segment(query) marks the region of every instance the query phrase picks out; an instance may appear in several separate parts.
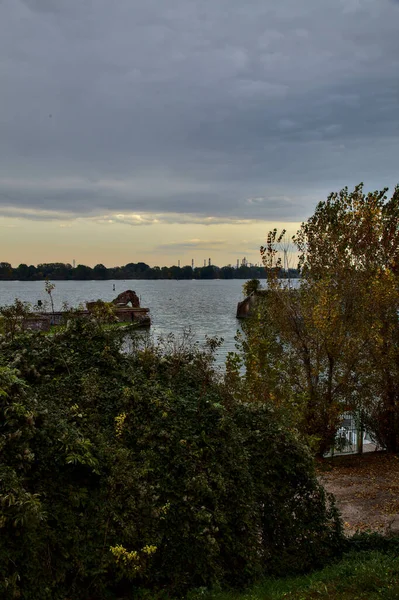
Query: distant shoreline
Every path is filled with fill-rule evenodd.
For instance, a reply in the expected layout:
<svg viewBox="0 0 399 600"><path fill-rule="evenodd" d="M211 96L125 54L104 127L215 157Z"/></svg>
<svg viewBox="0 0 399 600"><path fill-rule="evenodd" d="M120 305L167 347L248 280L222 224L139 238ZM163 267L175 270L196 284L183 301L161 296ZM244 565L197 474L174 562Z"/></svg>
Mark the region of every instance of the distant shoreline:
<svg viewBox="0 0 399 600"><path fill-rule="evenodd" d="M216 278L218 277L206 278L197 277L189 278L177 278L161 277L157 278L153 277L152 278L148 277L112 278L99 279L93 278L64 278L46 277L31 279L22 279L18 278L0 279L0 282L10 282L14 281L25 282L46 281L48 279L52 281L187 281L194 280L199 281L238 280L246 280L251 279L251 277L243 276L235 277L224 277ZM296 279L300 277L297 275L291 275L290 279ZM266 279L264 273L259 279ZM280 279L288 279L288 277L281 276Z"/></svg>
<svg viewBox="0 0 399 600"><path fill-rule="evenodd" d="M47 279L53 281L94 281L127 280L212 280L221 279L225 280L238 279L242 280L255 279L264 279L266 275L265 268L245 263L240 266L234 267L230 265L220 267L208 264L202 267L183 266L159 267L151 267L144 263L130 263L124 266L107 268L100 263L93 268L80 264L75 267L67 263L44 263L37 266L22 264L15 268L9 263L0 261L0 281L43 281ZM298 278L299 274L298 269L290 269L286 272L282 270L280 277Z"/></svg>

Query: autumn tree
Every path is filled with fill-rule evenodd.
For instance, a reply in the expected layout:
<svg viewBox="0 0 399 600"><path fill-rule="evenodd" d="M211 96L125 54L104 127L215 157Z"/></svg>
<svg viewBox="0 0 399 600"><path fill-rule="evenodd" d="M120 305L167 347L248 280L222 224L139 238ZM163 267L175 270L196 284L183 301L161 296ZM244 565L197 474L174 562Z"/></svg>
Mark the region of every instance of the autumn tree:
<svg viewBox="0 0 399 600"><path fill-rule="evenodd" d="M275 230L269 233L266 244L260 249L268 280L268 291L259 304L258 314L247 325L244 352L247 370L246 378L254 396L271 399L274 403L285 407L292 420L321 455L332 445L343 411L350 410L363 420L379 443L391 451L399 450L399 364L398 282L399 272L399 187L389 200L385 190L364 194L362 183L351 192L345 188L317 205L314 215L302 225L292 240L298 251L302 276L300 288L292 289L278 279L281 263L278 250L283 235Z"/></svg>
<svg viewBox="0 0 399 600"><path fill-rule="evenodd" d="M399 296L399 187L395 188L393 195L388 199L385 189L365 194L361 183L351 194L346 187L338 193L331 194L326 202L319 203L313 216L302 226L295 239L301 253L300 263L304 277L311 284L329 277L335 281L343 307L353 306L361 318L354 331L348 324L348 332L362 340L363 355L359 358L356 375L361 389L351 400L380 444L391 451L397 452L399 448L399 330L398 316Z"/></svg>
<svg viewBox="0 0 399 600"><path fill-rule="evenodd" d="M304 280L299 288L290 288L276 278L268 279L269 288L258 300L258 307L253 316L244 325L245 334L243 346L246 371L244 397L249 395L251 399L270 402L283 413L292 426L299 429L317 454L323 455L333 444L336 432L340 423L342 413L349 408L350 401L357 389L356 369L362 360L364 341L358 333L361 326L361 313L355 305L342 306L340 292L330 277L311 284Z"/></svg>

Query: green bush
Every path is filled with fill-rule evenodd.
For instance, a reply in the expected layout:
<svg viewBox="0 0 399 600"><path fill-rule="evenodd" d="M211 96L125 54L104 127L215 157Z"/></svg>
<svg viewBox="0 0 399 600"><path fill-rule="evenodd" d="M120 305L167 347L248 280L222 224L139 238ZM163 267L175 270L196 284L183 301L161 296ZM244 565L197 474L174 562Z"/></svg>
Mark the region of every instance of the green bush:
<svg viewBox="0 0 399 600"><path fill-rule="evenodd" d="M259 290L261 285L259 279L252 279L245 282L242 287L243 287L243 293L245 297L249 296L250 294Z"/></svg>
<svg viewBox="0 0 399 600"><path fill-rule="evenodd" d="M54 336L26 332L0 339L0 597L33 600L131 598L147 593L154 599L161 590L178 595L189 589L219 585L242 586L264 573L299 572L321 565L342 547L342 531L336 509L316 480L311 457L295 437L281 426L271 410L261 405L237 403L212 371L212 354L190 347L175 348L172 353L155 346L123 354L123 333L108 330L95 322L75 320Z"/></svg>
<svg viewBox="0 0 399 600"><path fill-rule="evenodd" d="M376 551L383 553L392 553L399 556L399 538L397 535L387 536L374 532L358 532L347 541L348 550L359 552Z"/></svg>

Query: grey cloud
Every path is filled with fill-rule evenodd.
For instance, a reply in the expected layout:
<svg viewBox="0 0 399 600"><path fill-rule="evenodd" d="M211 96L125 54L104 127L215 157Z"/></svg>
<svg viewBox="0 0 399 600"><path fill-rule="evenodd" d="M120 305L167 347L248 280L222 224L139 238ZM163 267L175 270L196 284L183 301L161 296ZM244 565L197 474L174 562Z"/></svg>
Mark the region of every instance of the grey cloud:
<svg viewBox="0 0 399 600"><path fill-rule="evenodd" d="M183 250L188 249L216 249L220 247L224 247L227 241L223 240L205 240L195 239L181 242L162 244L157 246L155 250L160 250L170 252Z"/></svg>
<svg viewBox="0 0 399 600"><path fill-rule="evenodd" d="M161 214L155 213L145 214L147 213L133 214L114 214L101 217L101 222L108 223L115 223L129 225L133 226L159 223L166 224L196 224L208 226L215 225L230 225L234 224L243 225L247 225L256 222L250 219L240 219L236 217L220 216L206 216L199 214L176 213L170 212ZM96 216L93 220L99 220Z"/></svg>
<svg viewBox="0 0 399 600"><path fill-rule="evenodd" d="M112 225L145 226L156 224L198 224L207 226L216 225L237 224L248 225L256 221L249 219L241 219L234 217L223 216L219 217L215 216L205 216L201 214L191 214L178 212L158 213L119 213L97 214L94 217L86 214L78 214L70 212L63 212L59 210L40 210L31 208L11 207L6 206L1 209L1 216L19 219L25 219L37 221L55 221L60 222L60 226L70 226L71 222L75 221L92 222L103 225Z"/></svg>
<svg viewBox="0 0 399 600"><path fill-rule="evenodd" d="M27 219L41 221L50 221L48 220L63 221L73 220L77 217L73 214L54 210L39 210L35 208L25 207L19 207L5 206L0 208L0 216L21 219Z"/></svg>
<svg viewBox="0 0 399 600"><path fill-rule="evenodd" d="M84 217L123 213L181 214L188 218L300 220L307 217L322 194L363 180L371 189L397 183L397 157L399 149L399 73L398 3L391 0L283 0L279 3L263 0L170 0L166 2L130 0L88 2L84 0L4 0L0 5L0 52L4 59L0 67L0 215L12 207L32 218L52 212Z"/></svg>

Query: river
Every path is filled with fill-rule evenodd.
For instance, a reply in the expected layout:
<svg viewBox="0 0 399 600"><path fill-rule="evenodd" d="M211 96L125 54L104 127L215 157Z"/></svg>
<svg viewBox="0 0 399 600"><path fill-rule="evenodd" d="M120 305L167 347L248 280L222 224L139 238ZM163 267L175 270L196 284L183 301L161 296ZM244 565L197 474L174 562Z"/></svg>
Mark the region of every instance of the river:
<svg viewBox="0 0 399 600"><path fill-rule="evenodd" d="M56 310L62 310L63 301L75 307L88 301L100 299L110 301L123 291L130 289L134 290L140 298L141 306L149 308L152 322L151 333L155 337L172 333L180 337L184 330L191 329L194 339L202 344L207 336L224 338L223 343L216 353L217 364L222 365L228 352L235 350L235 335L241 324L235 317L237 302L243 299L242 288L244 280L126 280L106 281L57 281L52 294ZM0 305L12 304L16 298L36 304L39 299L48 303L49 298L44 288L44 281L27 282L17 281L0 281Z"/></svg>

